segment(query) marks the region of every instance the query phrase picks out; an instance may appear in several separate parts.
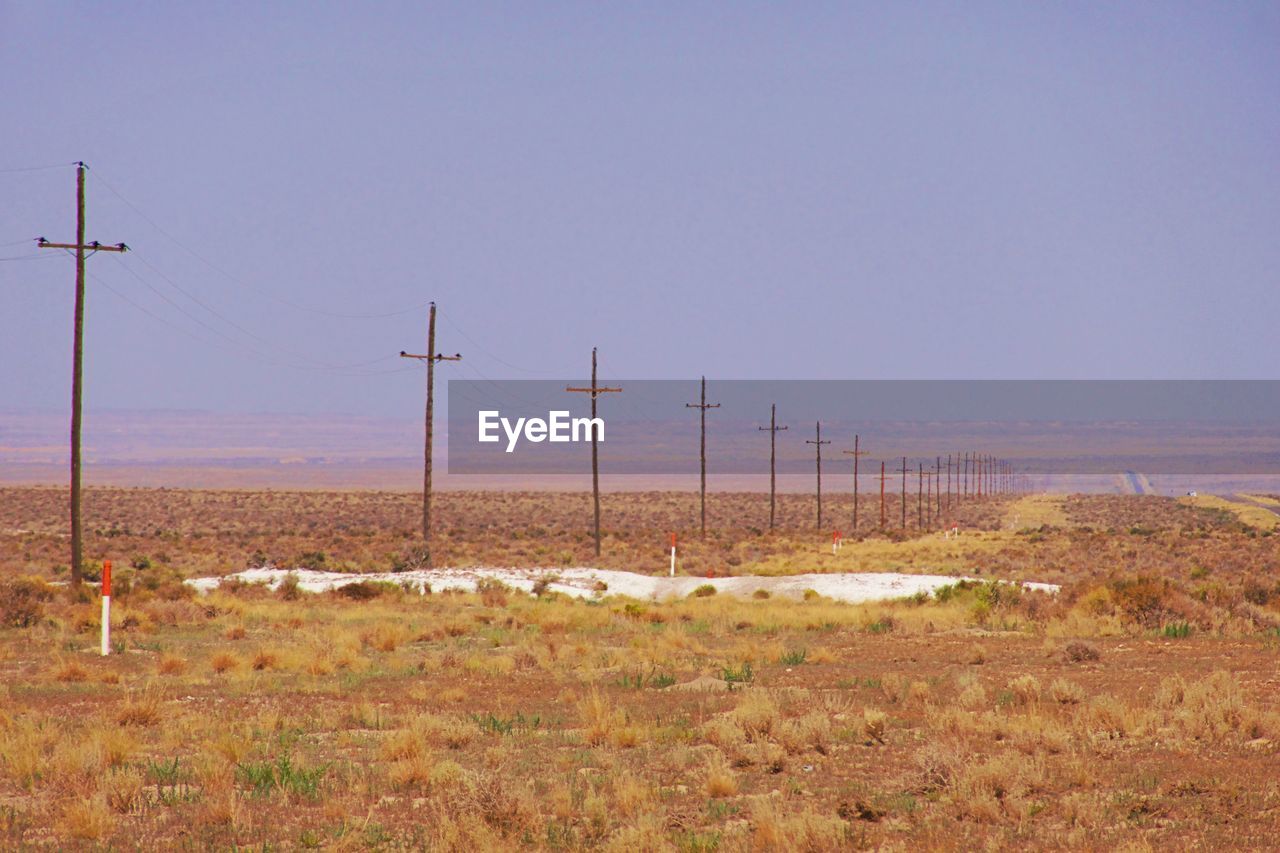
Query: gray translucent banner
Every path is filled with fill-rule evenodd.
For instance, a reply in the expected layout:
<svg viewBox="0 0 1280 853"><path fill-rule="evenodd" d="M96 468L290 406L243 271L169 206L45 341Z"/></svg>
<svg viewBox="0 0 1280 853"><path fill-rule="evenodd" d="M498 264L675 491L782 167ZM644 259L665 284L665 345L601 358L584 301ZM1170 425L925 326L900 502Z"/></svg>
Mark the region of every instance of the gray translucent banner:
<svg viewBox="0 0 1280 853"><path fill-rule="evenodd" d="M700 380L607 380L598 386L622 389L597 395L603 437L598 447L601 471L613 475L685 475L698 472L701 416L705 410L707 469L712 474L757 474L769 472L771 406L777 411L776 464L779 475L814 471L820 422L824 467L850 464L856 434L866 474L900 467L905 456L911 468L974 454L997 457L1027 475L1110 475L1126 472L1167 475L1260 475L1280 473L1280 380L1040 381L708 380L706 402L719 406L701 411ZM565 389L591 387L590 379L561 380L448 380L448 470L450 474L578 474L590 469L590 394Z"/></svg>

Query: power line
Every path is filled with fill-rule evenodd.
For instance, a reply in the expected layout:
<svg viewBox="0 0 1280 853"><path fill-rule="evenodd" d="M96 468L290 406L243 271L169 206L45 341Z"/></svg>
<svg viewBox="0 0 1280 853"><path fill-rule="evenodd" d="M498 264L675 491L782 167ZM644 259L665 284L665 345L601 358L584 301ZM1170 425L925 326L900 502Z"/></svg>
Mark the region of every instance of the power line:
<svg viewBox="0 0 1280 853"><path fill-rule="evenodd" d="M143 256L139 255L138 259L163 281L210 314L263 346L303 363L298 365L299 369L343 371L357 371L361 368L391 360L395 356L382 356L357 363L343 364L326 362L288 348L276 345L266 338L253 332L234 320L223 314L177 283ZM238 345L241 344L204 323L161 294L160 296L194 321ZM147 281L128 265L120 261L121 266L151 289L159 294Z"/></svg>
<svg viewBox="0 0 1280 853"><path fill-rule="evenodd" d="M44 258L55 257L50 255L38 253L33 253L25 255L4 257L0 257L0 261L21 261L38 260Z"/></svg>
<svg viewBox="0 0 1280 853"><path fill-rule="evenodd" d="M508 368L524 373L533 375L552 376L549 372L538 370L532 370L510 363L489 351L482 346L462 329L446 312L439 310L438 312L455 331L484 355L490 359Z"/></svg>
<svg viewBox="0 0 1280 853"><path fill-rule="evenodd" d="M65 163L23 167L15 167L0 169L0 174L2 174L41 171L54 169L67 168L79 165L76 161Z"/></svg>
<svg viewBox="0 0 1280 853"><path fill-rule="evenodd" d="M374 313L350 313L336 312L315 308L277 296L267 291L251 285L219 266L175 236L140 209L95 171L91 173L93 177L137 215L176 245L216 272L243 288L258 295L297 310L338 319L384 319L420 311L428 306L428 302L418 303L412 306L388 312Z"/></svg>
<svg viewBox="0 0 1280 853"><path fill-rule="evenodd" d="M121 264L122 268L158 297L189 320L225 342L221 343L204 338L149 311L145 312L162 323L186 335L193 336L204 343L227 347L233 352L248 360L308 372L325 372L335 375L359 377L404 372L405 368L386 370L358 370L353 367L304 364L286 360L274 353L237 339L203 320L172 299L127 265ZM381 357L362 364L370 364L384 362L395 357ZM246 351L255 355L256 359L248 358ZM101 278L93 276L96 281L103 282Z"/></svg>

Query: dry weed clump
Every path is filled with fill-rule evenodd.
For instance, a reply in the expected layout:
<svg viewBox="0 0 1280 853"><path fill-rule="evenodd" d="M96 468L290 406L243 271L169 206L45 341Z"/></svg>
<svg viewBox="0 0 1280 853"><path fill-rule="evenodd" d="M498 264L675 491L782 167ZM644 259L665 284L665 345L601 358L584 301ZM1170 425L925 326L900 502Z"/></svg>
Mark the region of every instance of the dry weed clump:
<svg viewBox="0 0 1280 853"><path fill-rule="evenodd" d="M806 809L788 815L773 797L756 798L751 804L749 820L752 848L760 850L782 850L815 851L842 849L848 847L851 839L849 824L835 816L819 814Z"/></svg>
<svg viewBox="0 0 1280 853"><path fill-rule="evenodd" d="M56 670L54 676L59 682L82 682L87 680L89 676L89 672L79 663L73 660L64 660L59 662Z"/></svg>
<svg viewBox="0 0 1280 853"><path fill-rule="evenodd" d="M1063 653L1065 660L1071 663L1082 663L1098 661L1101 657L1101 653L1095 644L1081 640L1075 640L1066 644Z"/></svg>
<svg viewBox="0 0 1280 853"><path fill-rule="evenodd" d="M75 840L97 842L103 841L111 835L116 823L115 815L102 796L77 798L65 806L56 828L62 833Z"/></svg>
<svg viewBox="0 0 1280 853"><path fill-rule="evenodd" d="M1062 678L1057 678L1050 684L1049 695L1053 702L1065 705L1073 705L1078 704L1084 700L1085 696L1084 690L1077 684Z"/></svg>
<svg viewBox="0 0 1280 853"><path fill-rule="evenodd" d="M705 771L705 791L707 796L713 799L732 797L738 793L739 787L737 775L730 767L721 754L717 752L709 758Z"/></svg>

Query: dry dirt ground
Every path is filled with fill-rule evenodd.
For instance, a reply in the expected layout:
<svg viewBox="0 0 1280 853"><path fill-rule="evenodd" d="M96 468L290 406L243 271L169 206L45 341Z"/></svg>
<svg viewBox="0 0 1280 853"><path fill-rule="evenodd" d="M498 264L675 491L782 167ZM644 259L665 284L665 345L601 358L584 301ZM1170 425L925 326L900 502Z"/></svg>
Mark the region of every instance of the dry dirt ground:
<svg viewBox="0 0 1280 853"><path fill-rule="evenodd" d="M66 545L59 492L16 488L0 497L0 846L532 849L817 850L852 848L1273 848L1280 819L1280 786L1273 774L1280 748L1278 539L1229 506L1200 507L1149 496L998 498L957 511L966 534L952 541L929 529L854 539L834 558L801 497L786 501L784 529L771 535L730 521L759 514L760 496L726 496L696 570L739 574L886 569L1062 583L1058 596L987 583L956 584L933 597L872 604L699 595L661 603L527 594L492 584L470 593L408 594L393 585L361 584L318 595L235 584L197 596L182 578L234 572L275 546L280 563L380 568L412 557L413 498L395 494L91 491L92 554L118 560L114 656L97 656L97 597L49 586ZM476 494L441 510L446 545L461 564L552 565L561 549L583 565L582 496ZM664 530L694 517L696 496L654 494L614 497L606 546L663 572Z"/></svg>

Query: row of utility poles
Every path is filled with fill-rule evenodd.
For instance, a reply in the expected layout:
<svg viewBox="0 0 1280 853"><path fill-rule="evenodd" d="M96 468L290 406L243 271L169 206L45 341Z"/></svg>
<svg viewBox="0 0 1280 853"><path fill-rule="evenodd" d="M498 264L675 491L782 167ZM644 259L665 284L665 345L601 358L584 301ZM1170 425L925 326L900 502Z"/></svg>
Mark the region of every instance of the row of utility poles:
<svg viewBox="0 0 1280 853"><path fill-rule="evenodd" d="M917 460L916 526L922 529L937 522L962 501L1015 491L1020 480L1011 463L988 454L969 452L935 457L932 468ZM426 412L424 463L423 532L425 565L431 566L431 486L434 365L441 361L459 361L461 354L449 356L435 352L435 304L431 302L428 320L428 354L420 355L401 352L400 356L425 361L427 367ZM593 347L590 387L566 387L565 392L589 394L593 426L591 435L594 554L601 555L598 431L595 425L599 399L602 395L623 392L621 387L599 385L597 349ZM699 402L684 404L699 411L700 534L706 536L707 412L722 405L708 402L705 375L701 378ZM776 443L778 434L790 427L777 424L777 406L772 404L769 426L757 428L770 434L770 530L776 527ZM815 423L815 439L804 441L815 448L817 529L823 528L822 449L833 441L822 438L822 422ZM862 449L860 435L854 434L853 449L840 451L852 457L853 493L852 532L859 531L859 503L860 459L869 453ZM900 473L900 528L907 529L909 459L904 456L896 473ZM880 463L880 529L887 528L886 464Z"/></svg>
<svg viewBox="0 0 1280 853"><path fill-rule="evenodd" d="M82 581L83 549L81 502L81 440L83 384L83 344L85 309L85 259L97 252L127 252L125 243L110 245L85 240L85 163L76 166L76 234L74 243L55 243L39 237L37 247L73 252L76 260L70 470L71 580L76 586ZM400 357L422 361L426 367L422 534L424 547L420 563L426 568L433 566L431 509L435 366L439 363L461 361L461 354L447 355L436 351L436 304L429 305L426 354L399 352ZM965 453L962 468L956 460L954 500L1009 490L1014 480L1011 466L992 457ZM621 387L599 386L597 376L597 350L593 348L590 387L567 387L565 392L589 394L593 424L591 433L594 540L596 556L601 553L598 430L595 424L600 396L623 391ZM924 477L929 476L930 518L934 517L934 492L938 516L952 504L952 457L948 455L946 469L948 486L944 503L940 487L941 457L936 460L934 469L928 472L918 463L917 524L923 527L925 516L923 490ZM700 412L700 532L706 536L706 414L722 404L707 402L705 377L701 379L700 402L685 405ZM770 432L770 530L776 525L776 442L778 433L789 428L776 422L776 404L771 407L770 425L758 429ZM815 448L817 507L817 527L822 528L822 448L833 443L822 438L821 422L815 424L815 439L805 441ZM860 448L860 436L854 435L854 449L841 452L853 456L853 531L858 531L859 458L867 453ZM906 491L907 459L902 458L902 499L901 526L906 527ZM881 463L880 528L885 527L885 465Z"/></svg>
<svg viewBox="0 0 1280 853"><path fill-rule="evenodd" d="M75 253L75 292L70 463L71 581L77 586L83 578L83 535L81 505L81 450L83 379L83 343L85 316L85 260L97 252L128 252L125 243L110 245L86 241L85 163L76 163L76 234L74 243L57 243L38 237L37 247ZM966 453L961 457L947 456L945 500L941 487L942 457L938 457L929 472L921 461L917 463L917 525L923 527L926 518L924 481L928 480L928 519L939 518L957 501L1013 490L1018 481L1011 465L988 455ZM400 356L426 363L426 381L422 529L424 548L421 562L429 569L433 563L431 510L432 494L434 379L436 363L461 361L461 354L447 355L436 351L435 329L436 307L433 301L429 307L426 354L400 352ZM601 544L597 407L600 396L623 391L620 387L599 386L597 376L597 351L593 348L590 387L567 387L566 392L589 394L593 424L591 432L594 552L600 555ZM706 537L706 414L721 404L707 402L705 377L701 379L700 402L685 405L700 411L700 531ZM770 425L758 429L770 432L770 530L776 525L776 442L778 433L789 428L777 424L776 407L771 405ZM817 527L822 528L822 448L833 443L822 438L820 421L815 426L815 439L805 441L815 447L817 511ZM854 436L854 449L841 451L853 457L853 531L859 529L859 458L867 453L861 449L859 435ZM880 528L886 527L886 470L882 461L880 476ZM902 486L901 527L906 528L907 475L909 467L905 456L901 464Z"/></svg>

